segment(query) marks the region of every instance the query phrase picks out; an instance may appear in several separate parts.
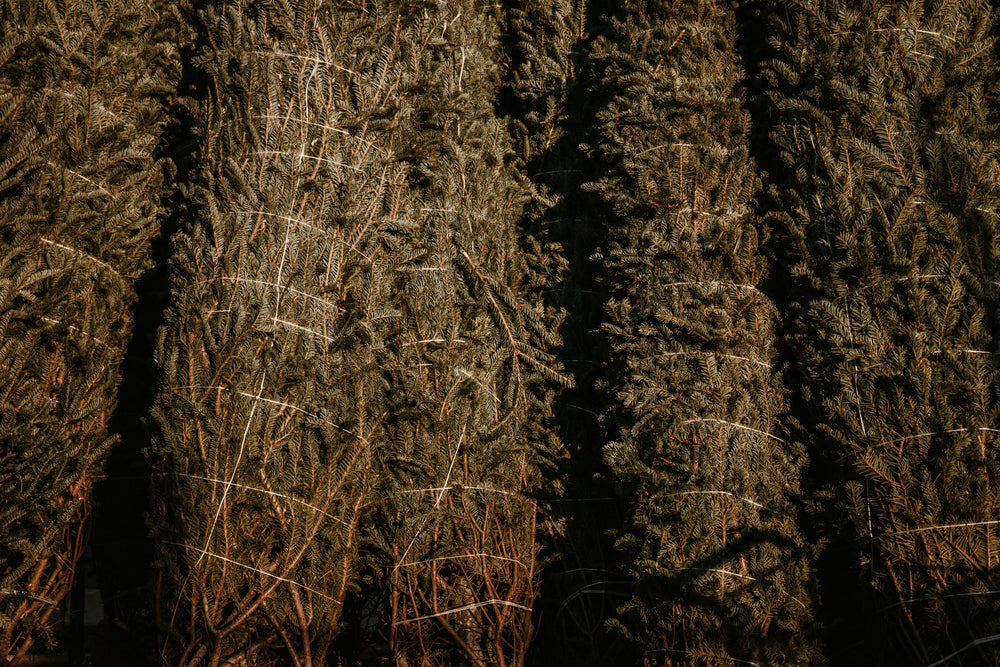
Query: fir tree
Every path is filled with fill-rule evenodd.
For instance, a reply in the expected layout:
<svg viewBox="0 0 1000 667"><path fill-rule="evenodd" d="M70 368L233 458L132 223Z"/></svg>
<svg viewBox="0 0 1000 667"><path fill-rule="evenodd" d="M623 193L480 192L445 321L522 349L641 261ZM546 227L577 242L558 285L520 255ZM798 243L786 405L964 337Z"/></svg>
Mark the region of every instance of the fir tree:
<svg viewBox="0 0 1000 667"><path fill-rule="evenodd" d="M743 109L743 69L735 47L735 18L730 4L648 1L624 7L608 35L595 43L594 55L612 99L598 115L602 155L609 173L590 186L604 198L608 240L600 255L602 285L609 295L603 331L614 353L606 371L611 403L603 416L609 440L605 450L628 516L616 543L633 583L631 598L620 607L616 626L645 665L727 664L731 661L764 664L806 664L816 658L811 619L810 550L802 541L790 500L797 490L801 452L788 442L777 419L783 409L774 353L774 305L759 287L769 269L760 252L767 230L753 208L760 181L748 152L748 115Z"/></svg>
<svg viewBox="0 0 1000 667"><path fill-rule="evenodd" d="M402 83L392 59L402 34L393 16L371 9L305 2L290 6L242 0L209 7L200 16L206 41L199 62L210 82L202 150L205 179L198 189L199 213L176 239L172 269L174 300L157 352L164 379L155 410L159 433L150 455L157 470L151 522L162 563L156 605L163 630L162 658L172 665L287 662L302 666L323 664L336 636L344 599L355 585L362 516L372 499L379 470L375 450L387 412L385 375L395 366L402 318L393 286L423 252L414 241L397 127L413 109L400 105Z"/></svg>
<svg viewBox="0 0 1000 667"><path fill-rule="evenodd" d="M831 637L838 658L875 664L995 663L997 659L998 609L995 557L997 488L996 407L996 186L995 118L984 109L996 97L997 73L989 9L984 3L898 3L872 8L849 2L811 2L775 8L775 58L767 68L776 122L773 138L785 162L777 217L786 239L793 348L808 409L801 436L826 471L824 492L816 495L817 517L837 559L825 559L829 613L854 617L843 630L856 644Z"/></svg>
<svg viewBox="0 0 1000 667"><path fill-rule="evenodd" d="M508 146L489 97L496 85L491 16L472 4L403 6L346 2L285 7L262 2L226 2L203 13L206 44L200 62L211 79L203 152L207 176L198 196L204 210L176 240L173 264L174 301L158 352L165 379L155 412L160 432L152 456L161 470L152 519L164 565L158 608L165 633L164 656L171 665L218 664L238 659L321 665L336 636L342 606L379 553L389 593L388 636L399 663L519 662L527 647L535 588L534 501L525 493L538 484L534 451L520 425L532 410L542 409L531 383L541 375L560 381L539 349L547 340L537 312L512 294L519 269L512 243L520 196L504 169Z"/></svg>
<svg viewBox="0 0 1000 667"><path fill-rule="evenodd" d="M499 81L497 31L499 18L492 5L471 0L421 4L420 8L399 9L405 45L413 54L399 64L413 91L405 102L413 105L406 158L412 185L409 219L415 221L426 255L397 293L408 331L392 378L395 403L385 424L388 448L384 465L391 477L378 538L386 563L393 653L399 665L521 665L533 631L531 613L537 590L536 504L533 496L539 486L538 457L552 384L566 382L544 350L554 344L545 313L515 294L514 287L530 283L515 243L523 196L506 164L510 151L509 140L493 109Z"/></svg>
<svg viewBox="0 0 1000 667"><path fill-rule="evenodd" d="M163 122L162 99L170 94L175 65L171 46L157 39L155 8L148 3L120 0L96 4L68 0L57 2L4 2L0 27L0 342L0 650L3 661L18 659L41 637L72 582L74 567L85 547L91 488L114 441L106 427L114 406L122 356L131 333L134 284L148 265L150 239L157 234L163 165L153 158Z"/></svg>

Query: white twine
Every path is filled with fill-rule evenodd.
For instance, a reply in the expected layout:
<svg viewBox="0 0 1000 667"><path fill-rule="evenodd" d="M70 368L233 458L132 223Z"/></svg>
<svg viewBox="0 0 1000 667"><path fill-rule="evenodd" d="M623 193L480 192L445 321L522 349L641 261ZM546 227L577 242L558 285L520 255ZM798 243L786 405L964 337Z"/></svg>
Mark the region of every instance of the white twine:
<svg viewBox="0 0 1000 667"><path fill-rule="evenodd" d="M526 611L531 612L532 608L521 604L499 599L492 599L485 601L466 605L437 613L407 619L399 621L393 623L394 626L438 617L457 613L485 606L496 605L511 606Z"/></svg>

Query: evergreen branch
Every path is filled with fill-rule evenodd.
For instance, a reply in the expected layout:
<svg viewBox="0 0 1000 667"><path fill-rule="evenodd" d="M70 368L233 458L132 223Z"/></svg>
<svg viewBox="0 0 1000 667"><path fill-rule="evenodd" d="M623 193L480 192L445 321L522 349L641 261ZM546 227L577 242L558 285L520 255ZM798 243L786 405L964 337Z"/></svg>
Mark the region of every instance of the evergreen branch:
<svg viewBox="0 0 1000 667"><path fill-rule="evenodd" d="M199 553L199 562L206 556L218 559L225 562L254 572L308 591L312 593L337 604L341 604L338 600L318 590L279 575L247 565L221 555L213 553L184 544L170 541L163 541L168 544Z"/></svg>
<svg viewBox="0 0 1000 667"><path fill-rule="evenodd" d="M774 435L761 430L725 420L713 418L700 418L685 420L682 424L700 423L720 423L728 425L738 429L754 432L783 443L786 441Z"/></svg>
<svg viewBox="0 0 1000 667"><path fill-rule="evenodd" d="M959 67L963 66L967 63L975 58L979 55L993 48L996 43L996 39L991 41L987 42L984 46L973 53L964 60L959 62L957 66Z"/></svg>

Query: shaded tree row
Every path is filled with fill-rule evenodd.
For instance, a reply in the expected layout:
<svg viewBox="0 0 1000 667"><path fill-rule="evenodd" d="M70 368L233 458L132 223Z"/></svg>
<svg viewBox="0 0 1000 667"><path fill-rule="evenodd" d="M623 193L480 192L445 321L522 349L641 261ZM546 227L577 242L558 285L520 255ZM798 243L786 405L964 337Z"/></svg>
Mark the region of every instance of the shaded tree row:
<svg viewBox="0 0 1000 667"><path fill-rule="evenodd" d="M597 115L599 152L606 174L587 186L601 195L607 240L599 255L600 283L608 299L601 329L612 351L604 371L610 400L604 416L605 450L626 519L614 530L622 568L632 582L629 599L618 609L613 623L638 653L633 660L647 664L728 664L729 660L766 664L808 664L817 654L813 622L812 552L797 526L794 505L803 450L789 439L783 425L785 406L775 350L775 305L761 287L772 267L761 253L770 228L754 210L761 177L748 151L749 115L744 109L745 72L738 55L735 14L727 3L649 1L622 10L593 50L609 100Z"/></svg>
<svg viewBox="0 0 1000 667"><path fill-rule="evenodd" d="M823 596L847 636L866 640L831 641L841 660L920 664L943 660L995 663L997 644L979 641L997 634L995 585L996 429L996 121L997 67L990 7L983 3L890 3L877 9L850 2L808 2L786 6L772 13L772 59L763 66L776 119L773 139L780 154L774 219L785 239L780 259L788 282L788 335L798 390L806 406L798 436L815 458L814 516L820 537L830 542Z"/></svg>
<svg viewBox="0 0 1000 667"><path fill-rule="evenodd" d="M218 0L199 7L67 2L6 4L0 62L0 253L0 475L0 651L14 659L46 637L85 543L92 491L112 448L135 453L140 443L116 444L115 428L135 439L151 427L143 464L150 470L149 526L155 546L148 600L158 637L140 638L150 661L173 665L276 664L521 665L531 661L600 664L971 664L995 661L997 267L996 36L991 7L981 2L897 2L873 9L855 2L478 1ZM122 363L155 241L169 236L170 301L155 336L155 360ZM156 391L130 430L113 425L116 393L146 382ZM110 572L107 592L124 599L135 578Z"/></svg>
<svg viewBox="0 0 1000 667"><path fill-rule="evenodd" d="M21 657L40 639L51 640L50 625L72 584L74 568L85 548L92 487L115 440L107 428L115 405L124 350L131 336L135 281L150 265L151 240L157 235L162 211L158 198L168 164L155 157L177 71L176 51L153 4L123 0L95 5L67 2L4 2L0 22L0 330L0 656L6 661Z"/></svg>

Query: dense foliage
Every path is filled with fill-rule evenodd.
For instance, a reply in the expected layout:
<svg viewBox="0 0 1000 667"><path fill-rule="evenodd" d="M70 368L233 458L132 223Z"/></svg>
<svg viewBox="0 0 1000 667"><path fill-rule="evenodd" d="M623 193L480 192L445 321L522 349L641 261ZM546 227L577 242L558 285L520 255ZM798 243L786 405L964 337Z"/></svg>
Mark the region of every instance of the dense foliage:
<svg viewBox="0 0 1000 667"><path fill-rule="evenodd" d="M387 302L389 275L412 255L398 211L402 174L377 139L383 114L375 99L351 100L352 72L366 72L365 87L392 86L379 50L316 26L325 16L320 7L304 4L292 11L236 1L207 7L197 20L206 40L195 62L211 81L203 109L202 156L204 178L195 191L198 213L174 239L171 272L174 299L156 351L162 375L160 395L153 412L159 429L150 456L155 475L151 523L164 567L156 585L156 608L163 631L161 652L170 665L219 664L246 656L286 655L295 664L322 664L354 573L362 507L370 500L375 480L373 437L385 409L379 374L391 357L384 344L398 328L398 316Z"/></svg>
<svg viewBox="0 0 1000 667"><path fill-rule="evenodd" d="M969 650L970 658L985 664L997 661L997 645L977 642L999 632L994 545L997 538L996 307L997 166L995 112L983 104L996 101L997 69L989 6L984 3L898 3L870 11L847 2L816 2L774 12L774 58L764 67L779 121L772 135L784 161L774 217L786 235L784 261L789 287L789 338L802 397L807 405L802 434L821 468L824 490L814 496L824 535L843 556L829 602L840 603L862 622L849 624L855 637L873 629L880 642L859 645L851 660L871 660L872 646L880 645L882 662L928 663Z"/></svg>
<svg viewBox="0 0 1000 667"><path fill-rule="evenodd" d="M778 419L783 410L783 395L775 369L774 304L760 288L770 268L759 253L767 229L752 208L760 180L748 151L748 115L742 104L742 72L736 50L735 18L730 7L697 2L647 2L632 4L594 46L602 83L614 93L597 117L606 175L590 186L604 197L607 242L600 252L602 284L609 298L602 328L613 350L606 374L614 398L606 412L606 455L623 498L626 519L615 532L634 591L614 622L649 664L714 663L731 659L778 664L807 664L812 657L809 549L804 544L790 499L797 490L801 453L787 440Z"/></svg>
<svg viewBox="0 0 1000 667"><path fill-rule="evenodd" d="M513 287L523 282L524 263L517 257L516 226L523 197L506 165L510 149L504 126L495 116L492 96L499 81L496 8L485 2L465 0L436 3L402 15L401 51L409 54L397 69L410 88L409 150L404 155L411 187L407 217L416 223L423 256L400 284L396 296L406 327L392 379L393 406L384 426L387 449L381 462L388 482L376 547L387 557L392 648L398 665L522 665L532 634L531 608L537 595L538 578L534 496L542 482L538 470L548 387L566 382L545 350L555 342L537 308L518 296Z"/></svg>
<svg viewBox="0 0 1000 667"><path fill-rule="evenodd" d="M148 663L175 666L640 664L644 665L991 664L1000 660L998 446L1000 118L996 8L979 0L867 3L844 0L221 0L161 3L0 0L0 656L9 663L50 640L95 519L107 591L107 619L121 620ZM150 484L147 503L119 513L127 493L91 491L104 473ZM137 543L114 518L146 512L154 562L114 546Z"/></svg>
<svg viewBox="0 0 1000 667"><path fill-rule="evenodd" d="M0 362L0 660L21 657L45 630L71 585L74 567L84 549L92 486L114 441L106 428L116 401L122 358L130 336L136 281L149 264L150 241L158 232L164 165L154 158L176 67L173 46L161 40L157 16L149 3L124 0L98 5L68 0L57 2L3 2L0 26Z"/></svg>
<svg viewBox="0 0 1000 667"><path fill-rule="evenodd" d="M505 171L505 138L486 93L496 76L486 16L475 5L416 9L301 4L292 12L253 2L218 5L200 14L207 41L198 62L212 82L204 109L204 183L197 189L201 212L175 240L171 271L175 297L157 352L164 379L155 414L160 429L151 456L156 471L152 525L166 566L156 592L166 658L172 665L214 664L273 652L302 665L320 664L332 643L346 595L359 585L360 541L389 584L390 645L400 664L474 662L520 664L528 644L535 587L534 501L522 492L539 484L531 442L520 426L539 401L529 383L541 376L561 381L541 350L548 338L529 305L520 303L509 287L517 268L512 243L520 196Z"/></svg>

